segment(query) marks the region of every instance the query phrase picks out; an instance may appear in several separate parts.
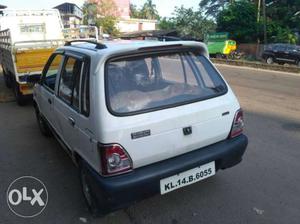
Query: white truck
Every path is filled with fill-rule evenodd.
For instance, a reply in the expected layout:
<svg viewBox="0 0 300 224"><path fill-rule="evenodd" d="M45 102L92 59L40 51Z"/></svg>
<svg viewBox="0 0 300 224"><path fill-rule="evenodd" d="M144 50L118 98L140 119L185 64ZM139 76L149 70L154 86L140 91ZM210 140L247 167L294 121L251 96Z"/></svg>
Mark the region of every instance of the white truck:
<svg viewBox="0 0 300 224"><path fill-rule="evenodd" d="M52 53L56 48L64 43L63 38L63 27L59 13L57 9L45 10L15 10L5 9L0 11L0 64L2 67L6 86L13 89L15 94L17 103L23 106L32 95L32 86L26 81L29 76L36 75L40 75L47 60Z"/></svg>

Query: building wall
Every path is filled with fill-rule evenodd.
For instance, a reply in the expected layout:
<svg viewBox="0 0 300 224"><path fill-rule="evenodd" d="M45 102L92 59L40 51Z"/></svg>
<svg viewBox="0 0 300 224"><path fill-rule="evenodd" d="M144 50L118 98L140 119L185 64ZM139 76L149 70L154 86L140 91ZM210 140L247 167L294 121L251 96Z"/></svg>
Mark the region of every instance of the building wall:
<svg viewBox="0 0 300 224"><path fill-rule="evenodd" d="M77 28L82 24L82 20L80 19L77 18L79 17L70 16L69 19L69 23L70 27L68 28Z"/></svg>
<svg viewBox="0 0 300 224"><path fill-rule="evenodd" d="M131 32L149 30L155 30L156 28L157 21L155 20L134 19L121 19L117 24L117 29L118 27L119 31L123 33L127 32Z"/></svg>
<svg viewBox="0 0 300 224"><path fill-rule="evenodd" d="M62 21L65 29L66 28L75 28L80 27L78 26L82 24L83 13L81 9L76 5L71 3L64 3L55 7L54 8L58 9L61 15Z"/></svg>

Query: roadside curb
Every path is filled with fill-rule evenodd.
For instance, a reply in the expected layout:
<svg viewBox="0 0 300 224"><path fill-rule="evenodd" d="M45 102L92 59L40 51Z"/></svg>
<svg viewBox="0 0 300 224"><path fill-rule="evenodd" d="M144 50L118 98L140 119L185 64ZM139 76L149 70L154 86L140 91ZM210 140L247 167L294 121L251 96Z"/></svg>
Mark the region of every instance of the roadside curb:
<svg viewBox="0 0 300 224"><path fill-rule="evenodd" d="M218 64L223 64L237 66L241 66L255 68L268 70L279 71L285 72L296 73L300 74L300 68L295 66L291 66L275 65L264 64L260 62L254 62L239 60L220 59L211 58L212 62Z"/></svg>

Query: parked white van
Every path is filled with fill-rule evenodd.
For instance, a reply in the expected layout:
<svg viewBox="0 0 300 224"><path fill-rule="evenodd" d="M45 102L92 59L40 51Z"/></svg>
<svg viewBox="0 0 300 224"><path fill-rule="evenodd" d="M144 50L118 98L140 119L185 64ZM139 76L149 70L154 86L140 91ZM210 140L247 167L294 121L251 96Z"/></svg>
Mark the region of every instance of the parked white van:
<svg viewBox="0 0 300 224"><path fill-rule="evenodd" d="M198 42L180 41L176 42L134 41L114 41L103 44L89 41L71 41L53 53L43 71L42 76L34 88L34 104L39 127L44 135L54 135L70 155L79 168L83 192L89 208L93 214L105 214L129 205L134 202L158 193L165 194L177 189L197 182L214 175L218 170L232 167L240 162L247 146L248 141L246 136L242 134L244 125L243 114L237 99L229 86L209 59L206 46Z"/></svg>

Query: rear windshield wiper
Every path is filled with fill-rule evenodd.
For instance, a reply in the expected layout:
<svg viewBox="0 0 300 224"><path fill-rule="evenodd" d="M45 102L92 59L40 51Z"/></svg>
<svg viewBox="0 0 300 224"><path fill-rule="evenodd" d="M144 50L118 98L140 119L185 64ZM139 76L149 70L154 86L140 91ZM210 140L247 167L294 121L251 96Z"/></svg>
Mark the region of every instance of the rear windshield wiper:
<svg viewBox="0 0 300 224"><path fill-rule="evenodd" d="M215 87L206 87L216 92L217 93L223 92L225 89L223 85L219 85Z"/></svg>

